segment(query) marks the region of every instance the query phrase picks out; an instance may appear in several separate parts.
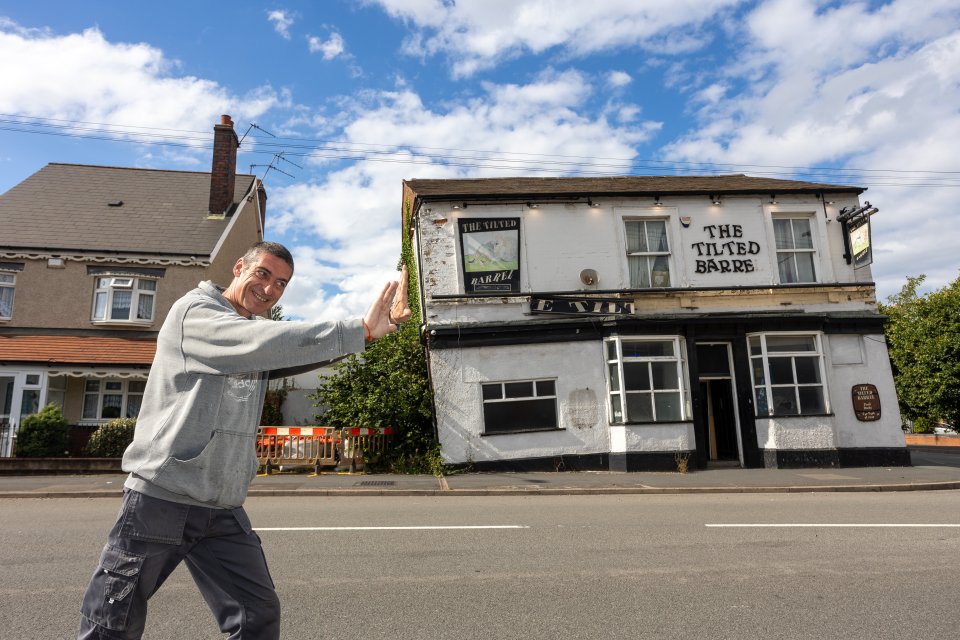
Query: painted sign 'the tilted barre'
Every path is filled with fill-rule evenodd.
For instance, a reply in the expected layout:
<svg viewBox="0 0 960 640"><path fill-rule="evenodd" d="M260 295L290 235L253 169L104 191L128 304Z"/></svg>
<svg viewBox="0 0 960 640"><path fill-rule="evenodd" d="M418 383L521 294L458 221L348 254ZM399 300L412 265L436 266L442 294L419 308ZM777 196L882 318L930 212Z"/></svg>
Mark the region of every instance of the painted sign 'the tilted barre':
<svg viewBox="0 0 960 640"><path fill-rule="evenodd" d="M464 286L467 293L491 292L520 292L520 218L467 218L459 220L459 226L463 267Z"/></svg>

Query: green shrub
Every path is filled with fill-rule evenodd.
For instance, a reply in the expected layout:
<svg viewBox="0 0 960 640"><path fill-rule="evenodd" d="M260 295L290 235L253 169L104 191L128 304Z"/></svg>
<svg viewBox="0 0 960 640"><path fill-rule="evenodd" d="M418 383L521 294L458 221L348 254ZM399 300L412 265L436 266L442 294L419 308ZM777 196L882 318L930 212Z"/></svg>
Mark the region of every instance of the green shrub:
<svg viewBox="0 0 960 640"><path fill-rule="evenodd" d="M84 449L84 454L91 457L121 457L127 447L133 439L136 422L136 418L115 418L101 425L93 434Z"/></svg>
<svg viewBox="0 0 960 640"><path fill-rule="evenodd" d="M17 457L60 457L68 455L69 445L69 426L60 409L57 405L52 403L46 406L38 413L29 415L23 418L17 433L16 453Z"/></svg>

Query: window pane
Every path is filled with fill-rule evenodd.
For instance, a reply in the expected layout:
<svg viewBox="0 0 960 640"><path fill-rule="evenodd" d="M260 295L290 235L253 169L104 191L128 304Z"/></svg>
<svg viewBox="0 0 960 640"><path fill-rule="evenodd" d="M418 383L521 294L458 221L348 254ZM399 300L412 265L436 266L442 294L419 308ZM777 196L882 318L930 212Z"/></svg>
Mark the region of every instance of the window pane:
<svg viewBox="0 0 960 640"><path fill-rule="evenodd" d="M627 244L627 251L631 253L638 252L644 252L648 251L645 231L642 221L627 221L625 225Z"/></svg>
<svg viewBox="0 0 960 640"><path fill-rule="evenodd" d="M611 363L609 366L609 371L610 387L611 391L619 391L619 366L615 363Z"/></svg>
<svg viewBox="0 0 960 640"><path fill-rule="evenodd" d="M15 277L13 274L5 273L0 273L0 284L11 284L15 283Z"/></svg>
<svg viewBox="0 0 960 640"><path fill-rule="evenodd" d="M697 365L701 376L709 375L720 376L730 374L728 353L726 345L697 345L696 349L697 355Z"/></svg>
<svg viewBox="0 0 960 640"><path fill-rule="evenodd" d="M813 252L795 253L795 262L797 273L797 278L796 282L816 282L814 267L814 256Z"/></svg>
<svg viewBox="0 0 960 640"><path fill-rule="evenodd" d="M812 357L794 357L798 384L821 383L819 364L819 359L816 355Z"/></svg>
<svg viewBox="0 0 960 640"><path fill-rule="evenodd" d="M145 389L146 381L134 381L136 380L128 382L128 391L131 393L143 393Z"/></svg>
<svg viewBox="0 0 960 640"><path fill-rule="evenodd" d="M787 415L798 415L799 411L796 400L795 393L795 387L777 388L772 388L773 400L773 414L778 416Z"/></svg>
<svg viewBox="0 0 960 640"><path fill-rule="evenodd" d="M87 380L85 383L85 391L90 392L99 392L100 386L100 380Z"/></svg>
<svg viewBox="0 0 960 640"><path fill-rule="evenodd" d="M674 354L674 343L671 341L622 341L623 357L672 357Z"/></svg>
<svg viewBox="0 0 960 640"><path fill-rule="evenodd" d="M534 395L533 390L533 382L516 382L504 384L506 398L520 398L531 397Z"/></svg>
<svg viewBox="0 0 960 640"><path fill-rule="evenodd" d="M813 247L811 227L809 219L805 218L792 219L794 247L800 249L812 249Z"/></svg>
<svg viewBox="0 0 960 640"><path fill-rule="evenodd" d="M752 358L754 385L761 385L765 384L765 380L763 363L762 359L756 358Z"/></svg>
<svg viewBox="0 0 960 640"><path fill-rule="evenodd" d="M623 422L624 418L623 415L621 403L621 398L619 394L615 395L612 395L611 398L612 418L614 422Z"/></svg>
<svg viewBox="0 0 960 640"><path fill-rule="evenodd" d="M110 394L103 396L102 408L100 417L106 419L121 418L122 395L116 395Z"/></svg>
<svg viewBox="0 0 960 640"><path fill-rule="evenodd" d="M794 283L799 282L799 277L795 258L795 254L791 253L778 253L778 264L780 283Z"/></svg>
<svg viewBox="0 0 960 640"><path fill-rule="evenodd" d="M651 282L653 287L670 287L669 261L667 257L663 256L659 256L653 259L653 263L651 275Z"/></svg>
<svg viewBox="0 0 960 640"><path fill-rule="evenodd" d="M750 355L762 355L761 336L750 336L748 340Z"/></svg>
<svg viewBox="0 0 960 640"><path fill-rule="evenodd" d="M156 284L157 284L155 280L138 280L138 289L145 291L156 291Z"/></svg>
<svg viewBox="0 0 960 640"><path fill-rule="evenodd" d="M678 384L677 363L675 362L652 362L651 365L653 376L653 388L657 390L672 389L678 389Z"/></svg>
<svg viewBox="0 0 960 640"><path fill-rule="evenodd" d="M127 406L125 414L125 417L130 418L137 418L142 402L142 395L135 394L133 395L129 395L127 399Z"/></svg>
<svg viewBox="0 0 960 640"><path fill-rule="evenodd" d="M627 406L627 421L632 422L653 422L652 398L650 393L628 393L626 398Z"/></svg>
<svg viewBox="0 0 960 640"><path fill-rule="evenodd" d="M130 320L131 291L114 290L113 293L110 318L114 320Z"/></svg>
<svg viewBox="0 0 960 640"><path fill-rule="evenodd" d="M540 429L555 429L557 425L555 399L537 399L513 402L491 403L484 405L484 423L486 432L507 432L517 430Z"/></svg>
<svg viewBox="0 0 960 640"><path fill-rule="evenodd" d="M777 249L794 249L792 227L789 219L774 219L773 224L776 246Z"/></svg>
<svg viewBox="0 0 960 640"><path fill-rule="evenodd" d="M809 387L799 387L800 410L801 414L807 415L814 414L821 414L826 413L822 387L818 386L813 386Z"/></svg>
<svg viewBox="0 0 960 640"><path fill-rule="evenodd" d="M770 383L776 385L787 384L791 384L795 383L792 365L792 358L789 357L769 358L769 368L771 379Z"/></svg>
<svg viewBox="0 0 960 640"><path fill-rule="evenodd" d="M140 294L138 298L137 319L146 320L152 320L153 310L153 294Z"/></svg>
<svg viewBox="0 0 960 640"><path fill-rule="evenodd" d="M649 272L649 258L646 256L628 256L628 267L630 278L630 284L631 288L650 288L651 284Z"/></svg>
<svg viewBox="0 0 960 640"><path fill-rule="evenodd" d="M678 421L682 419L680 392L671 392L669 393L658 393L654 394L656 409L656 418L658 422L667 421Z"/></svg>
<svg viewBox="0 0 960 640"><path fill-rule="evenodd" d="M650 390L650 383L648 363L624 362L624 383L627 390Z"/></svg>
<svg viewBox="0 0 960 640"><path fill-rule="evenodd" d="M101 289L109 288L112 278L101 278L96 278L96 288Z"/></svg>
<svg viewBox="0 0 960 640"><path fill-rule="evenodd" d="M769 415L769 408L767 402L767 397L766 390L763 386L755 389L755 393L756 415L760 416Z"/></svg>
<svg viewBox="0 0 960 640"><path fill-rule="evenodd" d="M106 292L97 292L95 295L93 318L97 320L104 320L105 318L107 296Z"/></svg>
<svg viewBox="0 0 960 640"><path fill-rule="evenodd" d="M612 360L617 358L617 347L616 342L611 340L606 343L607 347L607 359Z"/></svg>
<svg viewBox="0 0 960 640"><path fill-rule="evenodd" d="M0 287L0 317L8 318L12 317L14 289L10 287Z"/></svg>
<svg viewBox="0 0 960 640"><path fill-rule="evenodd" d="M82 412L82 419L97 419L97 412L99 397L97 394L86 394L84 397L84 402Z"/></svg>
<svg viewBox="0 0 960 640"><path fill-rule="evenodd" d="M542 380L536 382L536 394L538 397L545 396L556 396L555 385L555 381L551 380Z"/></svg>
<svg viewBox="0 0 960 640"><path fill-rule="evenodd" d="M122 382L116 381L107 381L105 384L105 389L108 391L122 391Z"/></svg>
<svg viewBox="0 0 960 640"><path fill-rule="evenodd" d="M767 348L769 352L816 352L816 344L814 336L795 336L769 335L767 338Z"/></svg>
<svg viewBox="0 0 960 640"><path fill-rule="evenodd" d="M664 220L652 220L646 222L647 240L648 250L652 252L669 252L666 230L666 225Z"/></svg>
<svg viewBox="0 0 960 640"><path fill-rule="evenodd" d="M483 400L502 399L502 386L499 382L495 384L482 384L482 396Z"/></svg>

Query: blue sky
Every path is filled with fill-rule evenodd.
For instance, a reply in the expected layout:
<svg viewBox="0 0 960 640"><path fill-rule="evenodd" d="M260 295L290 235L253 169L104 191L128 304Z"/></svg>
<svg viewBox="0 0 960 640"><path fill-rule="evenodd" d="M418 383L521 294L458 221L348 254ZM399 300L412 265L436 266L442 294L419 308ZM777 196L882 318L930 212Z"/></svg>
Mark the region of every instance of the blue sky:
<svg viewBox="0 0 960 640"><path fill-rule="evenodd" d="M865 198L881 209L874 218L875 274L880 300L898 291L908 276L927 274L928 290L957 278L960 115L960 7L954 0L839 2L804 0L347 0L221 3L173 0L157 3L90 1L0 2L0 191L5 191L51 161L209 171L211 126L230 113L240 134L256 123L241 148L238 169L268 164L281 149L285 156L265 178L269 196L267 236L292 246L298 272L283 301L288 315L326 320L361 313L382 282L391 277L399 255L400 181L405 178L535 175L711 174L735 172L866 186Z"/></svg>

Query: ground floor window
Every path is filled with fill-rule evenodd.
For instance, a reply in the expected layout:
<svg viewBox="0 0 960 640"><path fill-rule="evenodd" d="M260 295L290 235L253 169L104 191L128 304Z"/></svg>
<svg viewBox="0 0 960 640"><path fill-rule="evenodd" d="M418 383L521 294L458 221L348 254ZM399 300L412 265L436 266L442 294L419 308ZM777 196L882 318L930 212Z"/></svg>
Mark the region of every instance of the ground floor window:
<svg viewBox="0 0 960 640"><path fill-rule="evenodd" d="M762 416L819 415L827 413L827 400L824 382L825 377L820 334L796 334L768 333L748 336L755 400L756 415Z"/></svg>
<svg viewBox="0 0 960 640"><path fill-rule="evenodd" d="M628 338L615 336L604 341L607 364L609 405L611 421L616 424L688 421L690 414L688 403L689 393L684 384L684 363L680 338Z"/></svg>
<svg viewBox="0 0 960 640"><path fill-rule="evenodd" d="M481 385L483 409L484 434L497 434L558 429L556 381L552 379L534 380L486 383Z"/></svg>
<svg viewBox="0 0 960 640"><path fill-rule="evenodd" d="M139 413L146 381L133 380L88 379L85 382L84 399L82 415L83 420L105 420L124 417L131 418L136 418Z"/></svg>

